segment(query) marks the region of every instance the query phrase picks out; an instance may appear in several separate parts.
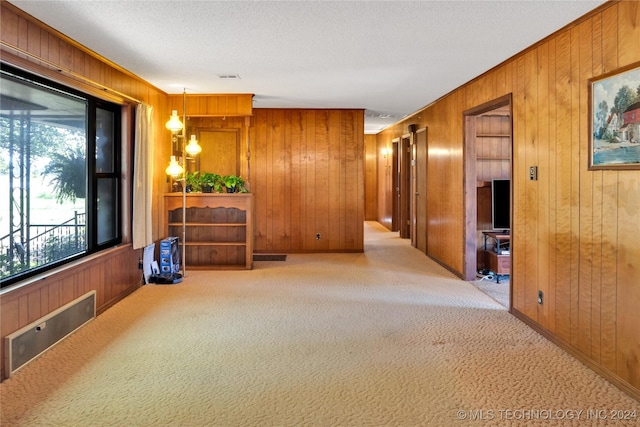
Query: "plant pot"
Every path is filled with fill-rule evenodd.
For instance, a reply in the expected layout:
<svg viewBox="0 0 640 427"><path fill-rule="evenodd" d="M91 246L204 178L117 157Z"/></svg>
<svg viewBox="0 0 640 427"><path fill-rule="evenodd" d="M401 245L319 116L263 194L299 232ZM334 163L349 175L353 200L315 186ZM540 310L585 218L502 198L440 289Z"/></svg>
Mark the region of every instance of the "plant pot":
<svg viewBox="0 0 640 427"><path fill-rule="evenodd" d="M204 185L203 187L202 185L202 192L205 193L212 193L212 191L213 187L208 185Z"/></svg>
<svg viewBox="0 0 640 427"><path fill-rule="evenodd" d="M226 189L227 193L233 193L235 192L235 188L233 187L227 187Z"/></svg>

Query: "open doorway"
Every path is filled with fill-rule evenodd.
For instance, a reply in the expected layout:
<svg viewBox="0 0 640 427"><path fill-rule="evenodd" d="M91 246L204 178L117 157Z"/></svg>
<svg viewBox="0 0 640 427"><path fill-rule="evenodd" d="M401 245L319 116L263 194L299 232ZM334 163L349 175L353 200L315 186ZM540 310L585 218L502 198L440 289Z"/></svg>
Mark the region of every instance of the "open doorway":
<svg viewBox="0 0 640 427"><path fill-rule="evenodd" d="M510 277L511 255L510 247L512 200L511 193L512 155L512 121L511 94L464 112L465 128L464 145L465 155L465 279L474 282L486 282L479 288L510 309L511 282Z"/></svg>
<svg viewBox="0 0 640 427"><path fill-rule="evenodd" d="M392 143L391 176L391 189L390 194L392 209L392 216L391 231L398 231L400 226L400 217L399 192L400 185L399 170L399 139L395 138Z"/></svg>
<svg viewBox="0 0 640 427"><path fill-rule="evenodd" d="M402 136L399 141L398 150L398 184L396 188L397 193L398 213L398 229L400 238L412 238L411 207L412 200L411 197L411 165L412 161L411 146L411 135L407 134Z"/></svg>

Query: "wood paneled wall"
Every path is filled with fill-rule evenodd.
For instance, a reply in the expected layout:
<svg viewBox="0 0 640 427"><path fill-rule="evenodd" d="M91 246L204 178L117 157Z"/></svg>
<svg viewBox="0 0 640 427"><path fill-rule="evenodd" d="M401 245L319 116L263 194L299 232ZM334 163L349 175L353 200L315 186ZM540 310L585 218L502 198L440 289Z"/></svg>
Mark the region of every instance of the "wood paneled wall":
<svg viewBox="0 0 640 427"><path fill-rule="evenodd" d="M139 251L134 251L129 244L118 248L108 250L54 274L49 275L19 289L3 294L0 298L0 317L1 325L0 330L3 341L6 336L50 313L92 290L96 290L96 306L98 314L139 287L141 280L141 272L138 268ZM4 364L2 364L2 378L5 379ZM5 345L1 346L2 357L4 357Z"/></svg>
<svg viewBox="0 0 640 427"><path fill-rule="evenodd" d="M363 225L365 210L365 165L364 118L362 110L253 109L253 117L199 117L201 110L191 110L196 116L187 119L190 132L200 129L239 129L241 133L240 164L241 175L248 179L248 185L255 198L255 230L254 248L256 252L270 253L319 252L343 252L362 251L364 246ZM370 171L369 178L375 180L375 171ZM375 135L369 140L375 142ZM204 146L202 156L206 155Z"/></svg>
<svg viewBox="0 0 640 427"><path fill-rule="evenodd" d="M161 197L167 184L164 172L170 149L170 133L164 129L164 122L169 119L166 94L31 17L4 0L0 4L0 36L2 41L1 54L2 61L96 96L122 105L125 116L123 121L124 147L132 147L132 121L135 104L140 101L154 106L153 119L156 124L154 199L154 205L163 206ZM50 272L45 278L12 290L4 290L0 297L1 329L2 338L20 328L56 309L90 290L97 290L97 310L102 311L114 302L136 289L141 284L141 274L137 264L141 253L132 249L130 242L130 203L125 200L123 208L125 221L124 242L121 247L105 251L59 270ZM123 166L124 182L130 189L131 177L131 153L126 153ZM154 212L154 240L162 236L159 220L162 212ZM4 360L4 346L0 346L0 359ZM5 372L2 364L2 379Z"/></svg>
<svg viewBox="0 0 640 427"><path fill-rule="evenodd" d="M364 110L354 110L254 109L250 131L251 149L251 169L250 174L252 191L255 195L255 251L264 253L363 251L364 194Z"/></svg>
<svg viewBox="0 0 640 427"><path fill-rule="evenodd" d="M186 102L186 115L191 117L206 116L211 117L215 116L220 117L242 117L251 116L253 96L252 94L208 94L204 95L196 94L186 94L183 100L183 95L169 95L169 109L178 111L178 114L182 114L184 105Z"/></svg>
<svg viewBox="0 0 640 427"><path fill-rule="evenodd" d="M142 274L138 267L138 252L132 250L130 246L123 246L105 251L99 255L90 257L86 262L79 262L55 275L50 275L37 280L29 287L28 292L12 292L2 295L2 337L32 322L92 290L96 291L96 308L100 312L126 294L133 290L132 284L139 284Z"/></svg>
<svg viewBox="0 0 640 427"><path fill-rule="evenodd" d="M379 147L400 136L409 121L429 127L428 172L428 254L462 276L463 272L463 115L464 111L511 93L513 97L513 183L514 189L512 237L512 312L635 397L640 398L640 230L640 171L587 171L589 133L588 79L640 60L640 1L610 2L418 112L404 121L378 135ZM528 181L528 168L538 165L539 181ZM537 290L544 291L545 304L537 304Z"/></svg>

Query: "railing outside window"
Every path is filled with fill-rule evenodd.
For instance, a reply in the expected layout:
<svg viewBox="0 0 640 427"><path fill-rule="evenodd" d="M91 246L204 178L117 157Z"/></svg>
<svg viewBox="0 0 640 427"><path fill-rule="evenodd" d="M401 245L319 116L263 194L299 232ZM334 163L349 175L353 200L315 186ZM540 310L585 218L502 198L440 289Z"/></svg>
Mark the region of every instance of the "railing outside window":
<svg viewBox="0 0 640 427"><path fill-rule="evenodd" d="M86 214L76 212L74 217L60 224L31 224L27 233L22 232L26 230L19 229L0 238L0 279L11 276L26 270L50 264L81 253L86 251ZM33 236L27 241L20 241L23 235Z"/></svg>

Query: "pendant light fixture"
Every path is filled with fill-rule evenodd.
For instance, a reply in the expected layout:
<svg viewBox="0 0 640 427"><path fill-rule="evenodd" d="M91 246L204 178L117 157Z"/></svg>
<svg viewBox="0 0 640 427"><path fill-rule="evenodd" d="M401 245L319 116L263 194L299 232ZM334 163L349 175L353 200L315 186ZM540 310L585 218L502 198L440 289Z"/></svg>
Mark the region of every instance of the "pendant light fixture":
<svg viewBox="0 0 640 427"><path fill-rule="evenodd" d="M181 144L181 149L182 157L178 160L175 155L171 155L170 162L164 172L170 176L176 181L181 181L182 187L182 254L181 258L182 278L186 277L186 185L187 163L187 154L193 158L203 150L198 143L195 135L191 135L191 138L187 146L185 139L186 107L186 89L183 92L183 121L180 120L176 110L172 110L172 114L169 120L166 124L166 128L172 132L172 151L176 150L179 141Z"/></svg>

